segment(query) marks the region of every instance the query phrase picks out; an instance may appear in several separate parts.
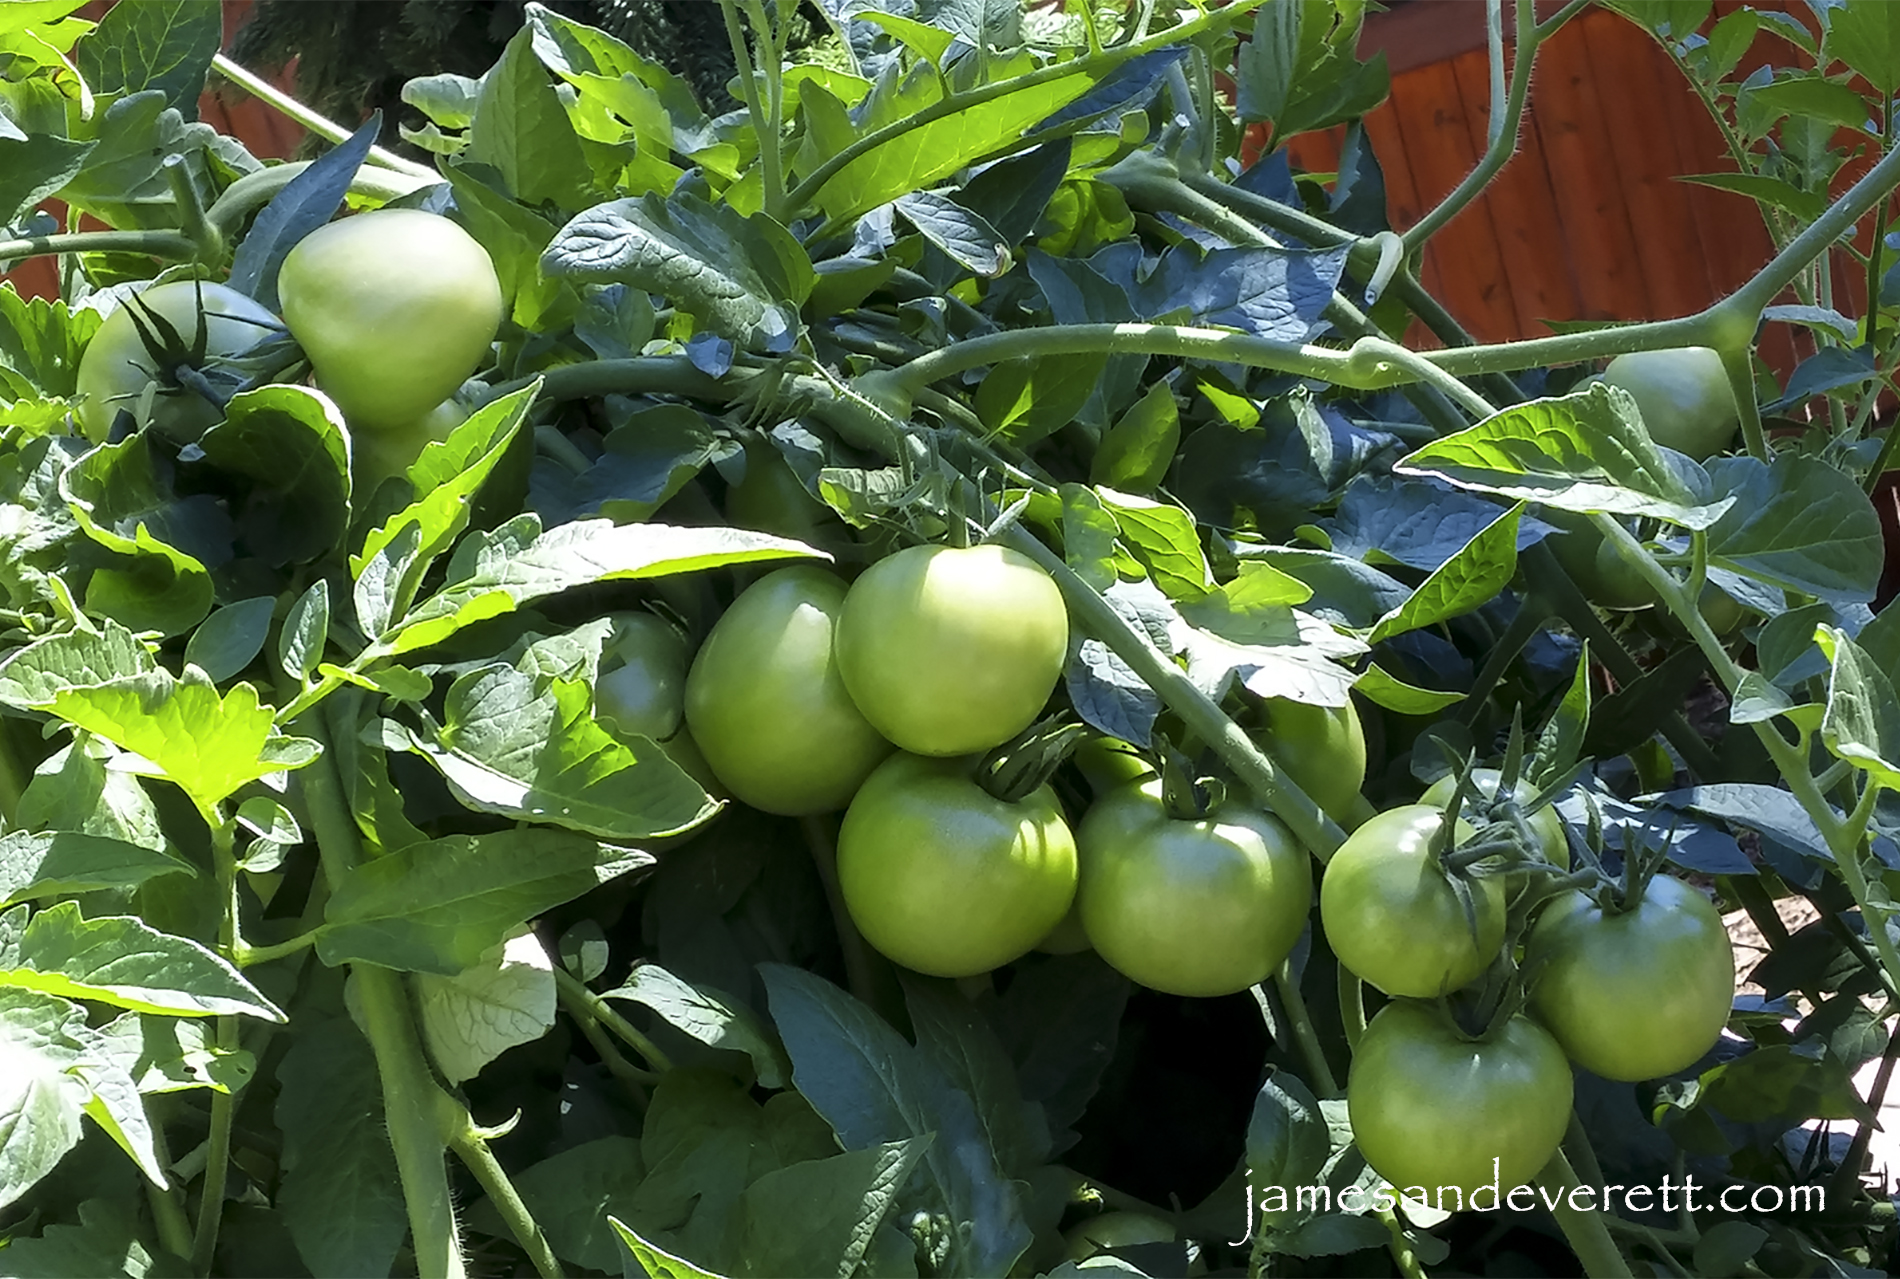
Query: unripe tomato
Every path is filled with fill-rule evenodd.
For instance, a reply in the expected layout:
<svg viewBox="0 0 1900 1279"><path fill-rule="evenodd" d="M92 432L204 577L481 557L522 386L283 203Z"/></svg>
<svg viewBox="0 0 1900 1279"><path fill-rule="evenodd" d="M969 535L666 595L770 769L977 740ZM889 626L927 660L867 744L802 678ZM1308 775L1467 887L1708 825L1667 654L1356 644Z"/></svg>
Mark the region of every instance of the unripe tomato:
<svg viewBox="0 0 1900 1279"><path fill-rule="evenodd" d="M1257 739L1263 750L1287 773L1291 780L1335 822L1348 824L1365 779L1367 759L1363 726L1352 704L1332 709L1279 698L1264 699L1261 712L1265 730Z"/></svg>
<svg viewBox="0 0 1900 1279"><path fill-rule="evenodd" d="M442 402L414 422L402 427L386 430L358 430L351 436L353 485L366 496L386 479L403 474L416 461L429 443L445 441L469 415L469 408L458 400L450 399Z"/></svg>
<svg viewBox="0 0 1900 1279"><path fill-rule="evenodd" d="M707 636L687 675L684 715L700 750L722 784L741 801L768 812L790 815L818 813L845 807L863 780L893 749L861 715L845 689L833 651L834 635L847 584L823 568L799 566L771 572L739 595Z"/></svg>
<svg viewBox="0 0 1900 1279"><path fill-rule="evenodd" d="M1153 767L1125 742L1103 736L1086 737L1075 749L1071 758L1089 785L1092 795L1098 799L1119 790L1128 783L1156 776Z"/></svg>
<svg viewBox="0 0 1900 1279"><path fill-rule="evenodd" d="M830 509L811 496L778 451L768 444L753 443L746 446L746 471L742 481L726 490L726 516L735 527L758 530L816 545L842 537L844 525Z"/></svg>
<svg viewBox="0 0 1900 1279"><path fill-rule="evenodd" d="M1136 982L1170 994L1207 998L1239 991L1265 979L1283 962L1304 930L1312 901L1310 856L1276 818L1233 800L1198 821L1172 818L1163 807L1163 782L1157 777L1125 787L1093 804L1076 834L1081 868L1077 906L1090 943L1109 964Z"/></svg>
<svg viewBox="0 0 1900 1279"><path fill-rule="evenodd" d="M122 303L103 321L81 356L76 385L78 400L75 413L82 431L92 443L104 442L120 409L139 413L141 396L158 372L160 393L153 400L151 424L172 439L188 444L221 419L220 410L197 392L168 382L145 345L133 319L132 303ZM168 322L187 348L195 342L202 298L206 336L204 366L241 355L282 328L276 316L256 301L222 284L181 280L145 288L138 293L138 301Z"/></svg>
<svg viewBox="0 0 1900 1279"><path fill-rule="evenodd" d="M1071 908L1056 925L1036 945L1034 949L1047 954L1058 955L1076 954L1091 949L1091 944L1081 921L1078 909L1072 904Z"/></svg>
<svg viewBox="0 0 1900 1279"><path fill-rule="evenodd" d="M452 394L484 361L503 317L503 295L491 260L481 245L450 219L419 210L383 209L334 221L305 236L284 259L279 278L279 293L287 326L310 360L319 386L337 403L353 430L397 429L415 421Z"/></svg>
<svg viewBox="0 0 1900 1279"><path fill-rule="evenodd" d="M1515 1016L1483 1040L1462 1038L1430 1007L1398 1000L1385 1006L1369 1023L1353 1056L1347 1088L1349 1117L1356 1143L1370 1166L1400 1191L1419 1186L1435 1205L1438 1186L1460 1188L1466 1207L1473 1192L1496 1183L1503 1194L1534 1177L1559 1149L1574 1103L1572 1073L1561 1049L1548 1033L1522 1016Z"/></svg>
<svg viewBox="0 0 1900 1279"><path fill-rule="evenodd" d="M964 977L986 972L1026 954L1063 919L1076 893L1077 848L1052 789L1045 785L1015 804L994 798L971 779L972 761L932 759L899 752L879 766L861 786L846 813L838 839L836 870L850 917L870 944L900 965L934 976Z"/></svg>
<svg viewBox="0 0 1900 1279"><path fill-rule="evenodd" d="M595 685L595 718L616 735L640 735L660 743L672 738L681 726L688 659L686 641L675 627L650 612L638 611L613 615L614 630L603 647Z"/></svg>
<svg viewBox="0 0 1900 1279"><path fill-rule="evenodd" d="M837 628L838 664L853 700L869 722L902 749L919 755L954 756L989 750L1027 728L1046 704L1067 656L1067 615L1058 588L1046 572L1017 551L990 545L956 549L940 546L913 546L877 562L854 582Z"/></svg>
<svg viewBox="0 0 1900 1279"><path fill-rule="evenodd" d="M1478 878L1472 884L1477 921L1477 937L1437 860L1434 844L1444 824L1443 809L1422 804L1394 807L1367 821L1351 834L1327 864L1321 882L1321 918L1327 939L1340 962L1356 975L1390 995L1431 998L1466 985L1482 974L1500 950L1506 920L1503 887L1497 877ZM1461 820L1456 833L1462 841L1474 832Z"/></svg>
<svg viewBox="0 0 1900 1279"><path fill-rule="evenodd" d="M1730 1014L1736 989L1731 941L1715 908L1701 893L1677 879L1660 875L1649 882L1634 910L1611 914L1582 893L1569 892L1548 904L1532 929L1526 947L1526 970L1535 974L1531 1007L1574 1061L1604 1078L1632 1082L1668 1075L1694 1064L1715 1044Z"/></svg>
<svg viewBox="0 0 1900 1279"><path fill-rule="evenodd" d="M1535 835L1544 860L1566 870L1570 864L1570 852L1562 821L1552 806L1547 806L1527 816L1527 824ZM1470 787L1467 792L1465 814L1472 813L1474 805L1483 808L1496 801L1502 777L1499 769L1477 768L1472 770ZM1421 803L1441 807L1450 800L1456 783L1455 777L1449 774L1431 785L1421 798ZM1513 797L1520 807L1528 805L1536 796L1536 790L1521 777L1514 786Z"/></svg>
<svg viewBox="0 0 1900 1279"><path fill-rule="evenodd" d="M1603 380L1628 392L1635 400L1652 440L1700 461L1728 448L1739 423L1739 415L1720 355L1703 346L1624 354L1613 359L1603 373Z"/></svg>

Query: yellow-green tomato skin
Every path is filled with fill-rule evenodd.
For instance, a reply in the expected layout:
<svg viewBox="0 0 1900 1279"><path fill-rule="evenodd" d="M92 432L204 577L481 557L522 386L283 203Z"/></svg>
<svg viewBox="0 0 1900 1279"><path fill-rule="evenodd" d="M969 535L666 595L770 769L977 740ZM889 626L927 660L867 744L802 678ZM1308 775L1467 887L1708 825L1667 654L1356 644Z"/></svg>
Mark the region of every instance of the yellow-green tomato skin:
<svg viewBox="0 0 1900 1279"><path fill-rule="evenodd" d="M76 381L76 417L83 432L92 443L103 443L120 409L138 413L140 396L149 382L153 361L141 338L129 303L121 303L101 324L82 355ZM175 281L145 288L137 293L140 302L168 322L188 349L195 343L201 298L206 334L206 365L247 351L282 328L276 316L261 304L227 286L208 282ZM196 393L185 391L155 398L153 420L169 437L189 443L221 419L217 408Z"/></svg>
<svg viewBox="0 0 1900 1279"><path fill-rule="evenodd" d="M1124 787L1092 805L1077 833L1081 871L1077 902L1085 933L1102 958L1133 981L1168 994L1204 998L1234 993L1265 979L1284 961L1304 929L1312 903L1310 856L1276 818L1240 803L1229 803L1197 821L1171 818L1163 807L1160 777Z"/></svg>
<svg viewBox="0 0 1900 1279"><path fill-rule="evenodd" d="M986 751L1014 737L1033 722L1046 703L1067 659L1067 610L1052 578L1026 557L1008 548L987 545L958 549L939 546L910 547L877 562L853 583L838 629L838 659L847 688L867 720L902 749L920 755L951 757Z"/></svg>
<svg viewBox="0 0 1900 1279"><path fill-rule="evenodd" d="M800 566L772 572L741 593L709 633L689 669L685 691L685 718L702 755L725 788L739 800L761 810L784 815L804 815L843 809L864 779L894 749L860 714L842 684L832 644L847 585L821 567Z"/></svg>
<svg viewBox="0 0 1900 1279"><path fill-rule="evenodd" d="M450 395L484 363L503 316L504 299L492 261L479 243L452 220L419 210L388 209L359 214L327 224L302 239L285 258L278 281L285 322L309 358L318 384L337 404L354 430L396 429L419 418Z"/></svg>
<svg viewBox="0 0 1900 1279"><path fill-rule="evenodd" d="M1336 708L1316 706L1281 698L1267 698L1261 705L1265 731L1258 738L1263 748L1301 790L1338 823L1348 823L1365 781L1368 754L1362 724L1352 704Z"/></svg>
<svg viewBox="0 0 1900 1279"><path fill-rule="evenodd" d="M1717 352L1703 346L1627 353L1612 360L1603 373L1604 382L1627 391L1635 400L1653 441L1701 461L1729 447L1740 420L1727 376Z"/></svg>
<svg viewBox="0 0 1900 1279"><path fill-rule="evenodd" d="M661 743L672 738L681 726L688 654L685 638L670 624L650 612L638 611L613 615L615 627L603 648L595 689L595 718L616 735L639 735Z"/></svg>
<svg viewBox="0 0 1900 1279"><path fill-rule="evenodd" d="M1573 1075L1561 1049L1548 1033L1522 1016L1514 1017L1487 1039L1473 1042L1460 1038L1430 1006L1395 1001L1382 1009L1369 1023L1353 1055L1348 1084L1348 1111L1355 1140L1370 1166L1401 1192L1420 1186L1435 1205L1438 1186L1459 1188L1467 1208L1473 1193L1496 1182L1501 1195L1533 1178L1556 1152L1568 1125L1573 1101ZM1460 1202L1447 1194L1444 1207L1453 1209Z"/></svg>
<svg viewBox="0 0 1900 1279"><path fill-rule="evenodd" d="M1734 957L1730 938L1715 907L1696 889L1670 876L1658 876L1649 882L1635 910L1611 914L1581 893L1567 893L1547 905L1526 939L1526 968L1538 974L1532 992L1532 1010L1576 1063L1606 1079L1632 1083L1671 1074L1691 1066L1714 1046L1729 1018L1735 993Z"/></svg>
<svg viewBox="0 0 1900 1279"><path fill-rule="evenodd" d="M974 761L928 758L899 752L879 766L857 791L840 829L837 854L838 879L849 914L867 941L894 962L927 975L956 978L982 974L1022 956L1044 939L1069 911L1077 886L1076 844L1052 790L1045 785L1015 804L987 794L970 778Z"/></svg>
<svg viewBox="0 0 1900 1279"><path fill-rule="evenodd" d="M469 409L458 400L450 399L442 402L412 423L394 429L380 430L360 429L352 435L352 474L354 487L366 499L384 479L403 474L415 463L429 443L446 441L456 428L469 417Z"/></svg>
<svg viewBox="0 0 1900 1279"><path fill-rule="evenodd" d="M1567 870L1570 865L1570 852L1562 820L1551 806L1545 807L1527 816L1527 824L1535 836L1544 859L1554 865ZM1499 769L1475 768L1471 775L1472 786L1467 793L1464 812L1467 817L1477 808L1481 809L1496 800L1502 778ZM1441 807L1449 801L1455 787L1455 777L1448 774L1432 784L1421 797L1421 803ZM1520 807L1528 805L1536 796L1536 789L1520 778L1514 787L1513 797Z"/></svg>
<svg viewBox="0 0 1900 1279"><path fill-rule="evenodd" d="M1506 919L1503 888L1497 876L1472 881L1478 928L1475 941L1463 909L1437 863L1433 843L1445 821L1441 808L1420 804L1389 809L1356 828L1326 865L1320 888L1321 919L1329 946L1351 972L1390 995L1430 999L1468 984L1482 974L1501 948ZM1457 833L1462 840L1474 832L1462 821Z"/></svg>

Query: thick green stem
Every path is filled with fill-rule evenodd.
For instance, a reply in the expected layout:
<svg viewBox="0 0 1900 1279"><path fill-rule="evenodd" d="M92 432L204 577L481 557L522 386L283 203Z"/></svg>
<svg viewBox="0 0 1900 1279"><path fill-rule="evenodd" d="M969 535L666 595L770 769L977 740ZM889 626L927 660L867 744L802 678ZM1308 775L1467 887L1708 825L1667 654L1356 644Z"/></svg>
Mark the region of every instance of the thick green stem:
<svg viewBox="0 0 1900 1279"><path fill-rule="evenodd" d="M207 211L207 221L227 240L235 235L247 217L265 205L292 180L307 168L311 162L292 162L270 166L244 176L225 189ZM349 188L352 193L388 201L441 182L441 175L429 171L426 176L365 165L358 170ZM188 250L181 256L191 256Z"/></svg>
<svg viewBox="0 0 1900 1279"><path fill-rule="evenodd" d="M352 131L326 117L252 73L221 53L213 56L213 65L220 74L311 132L333 143L341 143L349 137ZM369 163L396 172L427 179L432 183L442 180L434 170L377 146L371 146L367 158Z"/></svg>
<svg viewBox="0 0 1900 1279"><path fill-rule="evenodd" d="M1366 1030L1367 1020L1364 1003L1364 986L1362 981L1342 964L1337 964L1338 1003L1348 1048L1356 1052L1360 1040Z"/></svg>
<svg viewBox="0 0 1900 1279"><path fill-rule="evenodd" d="M163 167L178 213L181 231L195 244L197 261L209 266L221 265L226 250L224 239L208 221L205 207L190 174L189 166L181 155L171 155L163 161Z"/></svg>
<svg viewBox="0 0 1900 1279"><path fill-rule="evenodd" d="M1406 1234L1393 1208L1381 1208L1374 1214L1388 1232L1388 1249L1399 1272L1403 1279L1428 1279L1428 1273Z"/></svg>
<svg viewBox="0 0 1900 1279"><path fill-rule="evenodd" d="M385 1118L408 1214L417 1271L423 1279L462 1279L468 1273L461 1248L444 1155L460 1106L437 1086L422 1051L401 974L371 965L352 966L365 1031L375 1056L383 1093ZM298 733L323 743L323 754L296 774L318 844L322 870L332 892L363 859L360 834L351 815L329 743L334 739L321 709L298 720ZM329 704L353 715L355 699L341 695Z"/></svg>
<svg viewBox="0 0 1900 1279"><path fill-rule="evenodd" d="M731 401L737 394L735 374L748 380L756 374L735 369L727 381L714 378L697 369L686 356L650 356L613 360L595 360L565 365L530 377L505 383L493 388L497 397L526 387L538 377L544 380L542 396L548 400L572 400L611 394L664 393L723 402Z"/></svg>
<svg viewBox="0 0 1900 1279"><path fill-rule="evenodd" d="M0 263L41 256L87 252L132 252L173 260L185 260L194 256L199 247L191 237L180 232L163 230L142 230L138 231L82 231L0 241Z"/></svg>
<svg viewBox="0 0 1900 1279"><path fill-rule="evenodd" d="M185 1211L179 1179L171 1172L172 1161L161 1115L154 1113L156 1096L148 1094L140 1098L152 1133L153 1147L158 1166L167 1172L168 1184L162 1187L147 1181L146 1190L160 1246L182 1261L192 1254L193 1232Z"/></svg>
<svg viewBox="0 0 1900 1279"><path fill-rule="evenodd" d="M516 1241L526 1253L542 1279L560 1279L563 1271L544 1233L489 1147L486 1136L466 1120L450 1139L451 1147L479 1184Z"/></svg>
<svg viewBox="0 0 1900 1279"><path fill-rule="evenodd" d="M1291 970L1291 961L1286 961L1278 968L1272 978L1273 988L1278 998L1287 1028L1305 1064L1317 1097L1335 1098L1341 1095L1341 1090L1327 1059L1301 992Z"/></svg>
<svg viewBox="0 0 1900 1279"><path fill-rule="evenodd" d="M1569 1193L1581 1185L1561 1149L1537 1176L1535 1185L1547 1196L1554 1197L1556 1204L1552 1213L1588 1279L1634 1279L1628 1264L1609 1233L1600 1212L1572 1207Z"/></svg>
<svg viewBox="0 0 1900 1279"><path fill-rule="evenodd" d="M780 139L776 131L776 121L760 99L756 74L748 50L744 32L734 0L719 0L725 27L735 62L736 75L758 145L764 207L773 217L781 216L784 202L782 179L780 172ZM762 44L767 38L762 30L760 34Z"/></svg>
<svg viewBox="0 0 1900 1279"><path fill-rule="evenodd" d="M212 1099L207 1160L197 1224L191 1248L191 1261L194 1274L210 1275L221 1225L237 1091L217 1092ZM200 811L211 835L211 855L220 904L218 949L225 958L234 960L240 945L234 849L236 823L214 805ZM239 1048L239 1030L235 1015L218 1017L215 1032L218 1047L227 1053Z"/></svg>

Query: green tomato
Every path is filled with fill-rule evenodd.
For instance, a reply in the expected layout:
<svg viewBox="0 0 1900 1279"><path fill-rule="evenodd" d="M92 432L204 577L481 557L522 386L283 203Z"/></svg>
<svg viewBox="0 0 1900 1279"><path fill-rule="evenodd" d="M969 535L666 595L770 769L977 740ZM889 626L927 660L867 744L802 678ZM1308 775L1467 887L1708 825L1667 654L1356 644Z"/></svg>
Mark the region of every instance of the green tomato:
<svg viewBox="0 0 1900 1279"><path fill-rule="evenodd" d="M899 752L879 766L861 786L842 820L837 849L837 876L849 914L867 941L894 962L928 975L957 978L981 974L1022 956L1048 935L1070 909L1077 885L1077 847L1051 787L1043 786L1018 803L1007 803L990 795L971 779L972 760L934 759Z"/></svg>
<svg viewBox="0 0 1900 1279"><path fill-rule="evenodd" d="M1710 584L1705 586L1698 600L1698 609L1704 620L1718 637L1726 638L1738 632L1750 614L1748 608L1714 585Z"/></svg>
<svg viewBox="0 0 1900 1279"><path fill-rule="evenodd" d="M395 429L366 429L357 431L351 438L353 486L366 497L387 478L405 474L429 443L445 441L470 414L467 406L454 398L442 402L413 422Z"/></svg>
<svg viewBox="0 0 1900 1279"><path fill-rule="evenodd" d="M284 259L279 278L279 293L287 326L310 360L318 385L334 400L354 430L401 429L450 396L486 359L504 313L504 297L491 260L481 245L450 219L418 210L387 209L354 215L328 224L302 238Z"/></svg>
<svg viewBox="0 0 1900 1279"><path fill-rule="evenodd" d="M1275 817L1233 801L1198 821L1174 819L1163 808L1163 781L1157 777L1125 787L1093 804L1076 834L1081 867L1077 904L1089 942L1110 965L1141 985L1179 996L1210 997L1241 991L1269 976L1286 958L1304 930L1312 902L1310 856Z"/></svg>
<svg viewBox="0 0 1900 1279"><path fill-rule="evenodd" d="M1548 805L1527 816L1527 823L1537 838L1544 860L1566 870L1570 865L1570 852L1562 820L1552 807ZM1496 801L1502 778L1499 769L1475 768L1471 775L1472 785L1466 796L1465 815L1480 811ZM1449 801L1455 787L1455 778L1449 774L1441 778L1425 791L1420 803L1441 807ZM1513 798L1520 807L1527 806L1536 796L1536 790L1520 777L1514 787Z"/></svg>
<svg viewBox="0 0 1900 1279"><path fill-rule="evenodd" d="M1034 950L1053 955L1077 954L1092 948L1076 905L1072 903L1071 908L1048 934L1037 943Z"/></svg>
<svg viewBox="0 0 1900 1279"><path fill-rule="evenodd" d="M746 445L746 471L743 480L726 491L726 516L735 527L762 531L816 545L841 539L843 524L824 504L812 497L777 450L769 444L754 443Z"/></svg>
<svg viewBox="0 0 1900 1279"><path fill-rule="evenodd" d="M1125 742L1103 736L1091 736L1084 739L1070 756L1088 784L1093 795L1098 799L1120 789L1128 783L1155 776L1153 768Z"/></svg>
<svg viewBox="0 0 1900 1279"><path fill-rule="evenodd" d="M1546 906L1527 939L1526 969L1537 973L1531 1008L1574 1061L1596 1074L1611 1080L1634 1082L1671 1074L1695 1063L1715 1044L1730 1015L1735 992L1734 959L1729 936L1716 909L1701 893L1677 879L1660 875L1649 882L1636 909L1612 914L1581 893L1566 893Z"/></svg>
<svg viewBox="0 0 1900 1279"><path fill-rule="evenodd" d="M1624 354L1613 359L1603 373L1604 382L1625 390L1634 398L1651 437L1657 443L1701 461L1729 447L1740 420L1726 372L1716 351L1701 346Z"/></svg>
<svg viewBox="0 0 1900 1279"><path fill-rule="evenodd" d="M614 629L603 648L595 686L595 718L617 736L641 736L663 743L677 734L682 722L688 655L686 641L675 627L648 611L613 614Z"/></svg>
<svg viewBox="0 0 1900 1279"><path fill-rule="evenodd" d="M1390 995L1431 998L1466 985L1482 974L1500 950L1506 921L1503 886L1496 876L1472 881L1477 920L1476 938L1447 878L1436 863L1433 845L1444 825L1443 808L1422 804L1392 808L1365 822L1348 837L1324 869L1320 893L1322 926L1335 955L1351 972ZM1455 832L1461 841L1474 832L1461 820Z"/></svg>
<svg viewBox="0 0 1900 1279"><path fill-rule="evenodd" d="M1369 1165L1402 1193L1418 1186L1436 1206L1438 1187L1458 1187L1463 1199L1445 1195L1444 1207L1469 1206L1474 1191L1505 1192L1534 1178L1556 1152L1569 1123L1573 1100L1573 1076L1561 1049L1547 1032L1520 1015L1476 1042L1462 1037L1430 1006L1393 1001L1372 1018L1354 1052L1347 1089L1348 1111L1354 1139Z"/></svg>
<svg viewBox="0 0 1900 1279"><path fill-rule="evenodd" d="M1107 1250L1156 1243L1170 1243L1176 1239L1176 1230L1170 1222L1147 1214L1124 1211L1111 1211L1089 1218L1063 1234L1070 1260L1080 1262Z"/></svg>
<svg viewBox="0 0 1900 1279"><path fill-rule="evenodd" d="M1599 541L1595 556L1594 590L1587 592L1593 602L1606 609L1630 611L1652 607L1660 601L1655 587L1636 565L1632 564L1611 541L1606 538Z"/></svg>
<svg viewBox="0 0 1900 1279"><path fill-rule="evenodd" d="M838 663L852 698L871 724L902 749L920 755L955 756L985 751L1010 739L1030 725L1044 707L1067 659L1067 615L1059 590L1046 572L1017 551L987 544L960 549L937 546L913 546L877 562L854 582L837 629Z"/></svg>
<svg viewBox="0 0 1900 1279"><path fill-rule="evenodd" d="M834 653L834 636L847 589L843 580L816 566L796 566L768 574L739 595L707 636L686 676L684 717L702 754L724 787L741 801L768 812L797 816L844 808L863 780L893 749L861 715L845 689Z"/></svg>
<svg viewBox="0 0 1900 1279"><path fill-rule="evenodd" d="M76 385L78 401L75 413L82 431L93 444L104 442L120 409L139 414L146 387L157 384L149 423L174 440L188 444L223 418L220 409L191 389L180 386L148 351L135 324L131 303L122 303L101 324L81 356ZM183 280L145 288L137 294L142 304L164 319L188 348L195 343L202 297L206 342L203 363L206 367L241 355L282 328L276 316L256 301L224 285Z"/></svg>
<svg viewBox="0 0 1900 1279"><path fill-rule="evenodd" d="M1352 704L1332 709L1279 698L1266 698L1261 709L1264 731L1257 739L1262 748L1329 817L1343 825L1349 822L1366 778L1367 754L1363 726Z"/></svg>

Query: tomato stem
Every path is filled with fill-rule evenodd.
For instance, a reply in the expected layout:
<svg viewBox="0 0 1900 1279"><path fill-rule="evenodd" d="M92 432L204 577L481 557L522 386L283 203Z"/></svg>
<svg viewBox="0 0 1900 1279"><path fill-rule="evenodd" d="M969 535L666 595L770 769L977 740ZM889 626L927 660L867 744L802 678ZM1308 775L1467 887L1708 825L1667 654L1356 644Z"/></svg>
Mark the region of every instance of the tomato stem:
<svg viewBox="0 0 1900 1279"><path fill-rule="evenodd" d="M1341 1095L1341 1089L1327 1059L1299 987L1293 976L1290 959L1281 964L1271 979L1288 1029L1306 1065L1317 1094L1320 1098L1335 1098Z"/></svg>
<svg viewBox="0 0 1900 1279"><path fill-rule="evenodd" d="M669 1057L603 999L564 969L556 967L554 974L560 998L573 1011L577 1008L584 1009L587 1015L639 1052L656 1071L663 1073L672 1069L673 1065Z"/></svg>
<svg viewBox="0 0 1900 1279"><path fill-rule="evenodd" d="M348 139L352 131L329 119L289 94L279 89L222 53L213 55L212 65L222 75L254 97L267 104L306 129L332 143L340 143ZM371 146L367 158L370 164L409 176L427 178L431 183L443 181L434 169L403 157L379 146Z"/></svg>
<svg viewBox="0 0 1900 1279"><path fill-rule="evenodd" d="M542 1279L560 1279L563 1271L543 1231L522 1199L513 1183L490 1149L487 1140L464 1115L464 1121L450 1139L451 1147L485 1192L517 1243L526 1253Z"/></svg>
<svg viewBox="0 0 1900 1279"><path fill-rule="evenodd" d="M131 231L87 231L55 234L0 241L0 263L41 256L87 252L124 252L141 253L160 258L179 260L188 259L197 251L197 245L190 237L180 232L165 230L135 230Z"/></svg>
<svg viewBox="0 0 1900 1279"><path fill-rule="evenodd" d="M879 986L873 973L868 946L851 917L845 903L837 871L836 833L823 816L811 815L799 818L799 823L826 895L843 958L849 987L853 995L862 1003L881 1012L886 1011L879 997Z"/></svg>
<svg viewBox="0 0 1900 1279"><path fill-rule="evenodd" d="M1588 1279L1633 1279L1632 1271L1604 1223L1603 1214L1596 1210L1576 1208L1571 1202L1572 1192L1583 1187L1561 1148L1535 1179L1538 1189L1556 1201L1552 1213Z"/></svg>
<svg viewBox="0 0 1900 1279"><path fill-rule="evenodd" d="M1342 963L1336 961L1337 973L1338 1000L1346 1039L1350 1050L1356 1051L1366 1028L1367 1021L1364 1004L1364 983Z"/></svg>

